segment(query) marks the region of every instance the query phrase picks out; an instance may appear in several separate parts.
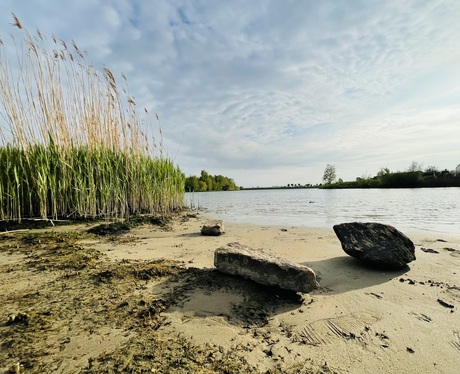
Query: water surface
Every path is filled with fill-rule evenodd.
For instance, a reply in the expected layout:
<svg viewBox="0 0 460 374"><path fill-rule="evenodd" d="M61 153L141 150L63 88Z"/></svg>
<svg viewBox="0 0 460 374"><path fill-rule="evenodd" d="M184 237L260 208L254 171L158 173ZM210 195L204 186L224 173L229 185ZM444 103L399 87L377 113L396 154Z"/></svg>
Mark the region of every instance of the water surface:
<svg viewBox="0 0 460 374"><path fill-rule="evenodd" d="M343 190L299 189L269 190L248 190L223 192L186 193L185 199L187 206L194 205L217 219L222 219L227 222L248 223L264 225L331 227L335 224L354 221L369 222L378 222L392 225L401 230L424 230L440 232L460 233L460 188L418 188L416 189L347 189Z"/></svg>

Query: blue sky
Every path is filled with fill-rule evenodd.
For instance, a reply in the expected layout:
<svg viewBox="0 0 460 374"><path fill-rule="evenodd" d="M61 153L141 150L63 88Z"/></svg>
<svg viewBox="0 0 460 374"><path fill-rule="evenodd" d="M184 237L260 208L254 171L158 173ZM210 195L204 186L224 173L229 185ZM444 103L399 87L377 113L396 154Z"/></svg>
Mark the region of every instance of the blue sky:
<svg viewBox="0 0 460 374"><path fill-rule="evenodd" d="M413 160L427 166L454 169L460 162L460 0L317 1L211 0L193 1L85 0L66 2L54 0L2 0L0 4L0 35L5 43L13 32L11 12L15 13L30 32L37 28L45 35L55 34L59 39L75 40L80 48L88 52L88 60L96 66L108 66L118 77L123 71L128 79L130 92L136 99L137 104L159 114L168 153L187 175L199 175L202 170L231 177L241 186L268 186L292 183L320 183L326 164L335 164L338 176L347 181L366 175L375 175L382 166L394 171L407 169Z"/></svg>

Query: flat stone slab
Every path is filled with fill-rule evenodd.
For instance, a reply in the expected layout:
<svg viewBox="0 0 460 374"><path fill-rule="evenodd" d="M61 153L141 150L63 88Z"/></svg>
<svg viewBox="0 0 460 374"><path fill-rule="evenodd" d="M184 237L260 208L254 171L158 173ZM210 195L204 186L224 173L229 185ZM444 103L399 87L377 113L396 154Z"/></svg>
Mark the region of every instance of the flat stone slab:
<svg viewBox="0 0 460 374"><path fill-rule="evenodd" d="M307 293L319 287L315 272L309 267L292 262L285 259L268 254L259 249L252 248L237 242L233 242L217 249L214 254L214 265L221 272L233 275L238 275L264 285L273 286L277 286L283 289Z"/></svg>
<svg viewBox="0 0 460 374"><path fill-rule="evenodd" d="M392 226L378 223L369 223L354 222L350 223L344 223L333 226L334 231L341 242L343 250L349 255L358 259L370 266L385 269L396 269L404 267L410 262L415 260L415 247L412 241L405 235Z"/></svg>
<svg viewBox="0 0 460 374"><path fill-rule="evenodd" d="M216 221L209 221L205 224L203 225L201 229L201 233L202 235L211 236L218 236L222 235L225 231L223 222L222 220L218 220Z"/></svg>

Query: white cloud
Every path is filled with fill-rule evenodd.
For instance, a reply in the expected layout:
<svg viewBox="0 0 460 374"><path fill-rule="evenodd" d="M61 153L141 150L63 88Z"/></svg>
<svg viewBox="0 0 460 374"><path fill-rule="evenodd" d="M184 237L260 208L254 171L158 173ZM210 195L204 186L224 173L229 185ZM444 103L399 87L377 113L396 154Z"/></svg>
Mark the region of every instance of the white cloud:
<svg viewBox="0 0 460 374"><path fill-rule="evenodd" d="M371 175L384 165L393 170L406 168L412 160L451 169L460 161L458 119L460 103L460 51L457 44L460 39L460 3L455 0L367 2L303 1L161 1L119 0L108 2L100 0L68 2L3 0L0 13L0 36L14 32L10 15L13 11L31 31L37 26L43 33L67 40L75 39L80 48L88 50L90 60L97 66L107 66L116 73L126 72L129 88L137 103L160 115L166 144L170 154L187 174L198 174L203 168L212 173L228 175L241 185L252 185L320 182L326 163L336 163L338 174L344 179L353 179L368 171Z"/></svg>

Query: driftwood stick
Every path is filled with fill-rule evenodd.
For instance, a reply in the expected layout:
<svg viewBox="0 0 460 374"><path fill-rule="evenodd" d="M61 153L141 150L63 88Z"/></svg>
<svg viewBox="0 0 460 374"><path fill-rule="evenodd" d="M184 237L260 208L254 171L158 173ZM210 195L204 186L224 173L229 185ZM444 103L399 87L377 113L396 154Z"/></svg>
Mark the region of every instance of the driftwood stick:
<svg viewBox="0 0 460 374"><path fill-rule="evenodd" d="M0 235L13 234L21 232L26 232L31 230L29 229L19 229L17 230L16 230L0 232Z"/></svg>

